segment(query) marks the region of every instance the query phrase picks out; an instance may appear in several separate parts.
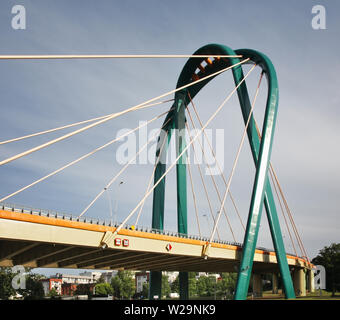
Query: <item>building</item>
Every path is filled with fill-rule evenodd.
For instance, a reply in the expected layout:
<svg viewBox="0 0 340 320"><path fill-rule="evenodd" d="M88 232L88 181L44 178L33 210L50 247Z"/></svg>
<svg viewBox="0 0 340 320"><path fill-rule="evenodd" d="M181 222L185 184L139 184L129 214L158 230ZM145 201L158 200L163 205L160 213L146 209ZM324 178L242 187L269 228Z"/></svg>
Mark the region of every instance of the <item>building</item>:
<svg viewBox="0 0 340 320"><path fill-rule="evenodd" d="M94 273L89 272L85 273L78 275L73 275L57 273L56 275L49 277L51 278L41 280L43 285L45 295L48 295L51 290L54 288L59 295L65 295L72 296L77 289L78 285L89 285L92 291L96 282L100 277L102 273L96 272L92 272Z"/></svg>
<svg viewBox="0 0 340 320"><path fill-rule="evenodd" d="M215 277L216 279L216 281L218 281L222 279L220 274L209 274L205 272L199 272L197 276L196 275L196 280L198 280L198 278L203 277Z"/></svg>
<svg viewBox="0 0 340 320"><path fill-rule="evenodd" d="M52 277L50 278L41 280L43 287L45 296L46 295L48 295L51 290L54 289L58 293L56 294L61 295L62 293L62 280L58 278Z"/></svg>
<svg viewBox="0 0 340 320"><path fill-rule="evenodd" d="M170 284L174 282L178 276L179 274L179 272L178 271L170 272L166 272L166 271L162 273L167 276L168 276L168 280Z"/></svg>
<svg viewBox="0 0 340 320"><path fill-rule="evenodd" d="M77 289L77 284L67 283L63 283L62 286L62 295L65 296L73 296Z"/></svg>
<svg viewBox="0 0 340 320"><path fill-rule="evenodd" d="M135 277L136 293L138 293L142 292L144 283L148 283L149 282L149 278L150 272L148 271L144 272L137 272L135 273Z"/></svg>
<svg viewBox="0 0 340 320"><path fill-rule="evenodd" d="M100 278L102 275L102 273L100 272L85 272L78 274L81 276L91 277L92 278L92 282L97 282Z"/></svg>
<svg viewBox="0 0 340 320"><path fill-rule="evenodd" d="M96 282L93 279L92 275L73 275L63 274L57 273L54 277L62 280L62 283L82 284L87 284Z"/></svg>
<svg viewBox="0 0 340 320"><path fill-rule="evenodd" d="M113 270L111 271L101 273L101 278L105 281L103 282L110 283L111 283L112 278L116 276L118 272L119 271Z"/></svg>

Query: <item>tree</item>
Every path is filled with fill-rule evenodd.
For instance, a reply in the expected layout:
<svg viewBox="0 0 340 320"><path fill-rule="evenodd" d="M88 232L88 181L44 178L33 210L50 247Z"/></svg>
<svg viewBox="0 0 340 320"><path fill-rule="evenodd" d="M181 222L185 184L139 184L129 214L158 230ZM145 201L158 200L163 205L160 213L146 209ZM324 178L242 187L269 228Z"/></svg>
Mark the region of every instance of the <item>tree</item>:
<svg viewBox="0 0 340 320"><path fill-rule="evenodd" d="M102 274L98 280L96 281L97 285L99 283L105 283L105 280L103 274Z"/></svg>
<svg viewBox="0 0 340 320"><path fill-rule="evenodd" d="M1 300L5 300L9 299L9 297L16 294L16 292L12 286L12 280L14 276L15 275L11 272L11 268L1 267L0 270L0 298Z"/></svg>
<svg viewBox="0 0 340 320"><path fill-rule="evenodd" d="M105 296L109 295L113 293L113 289L111 285L108 283L97 283L95 287L95 294L101 296Z"/></svg>
<svg viewBox="0 0 340 320"><path fill-rule="evenodd" d="M177 275L177 276L173 282L172 281L171 288L171 292L174 293L178 293L179 295L179 275Z"/></svg>
<svg viewBox="0 0 340 320"><path fill-rule="evenodd" d="M132 297L135 291L135 282L130 271L120 271L119 270L118 275L121 279L121 286L120 290L122 298L124 299L128 299Z"/></svg>
<svg viewBox="0 0 340 320"><path fill-rule="evenodd" d="M231 297L236 288L237 274L235 273L223 273L221 274L222 280L218 281L217 284L217 294L220 296L226 296Z"/></svg>
<svg viewBox="0 0 340 320"><path fill-rule="evenodd" d="M206 296L207 294L207 285L206 278L208 277L202 276L200 277L199 277L196 283L197 293L199 297Z"/></svg>
<svg viewBox="0 0 340 320"><path fill-rule="evenodd" d="M196 277L196 273L194 272L189 272L188 275L188 285L189 297L192 297L197 295L197 290L196 281L197 283Z"/></svg>
<svg viewBox="0 0 340 320"><path fill-rule="evenodd" d="M335 292L340 289L340 243L332 243L329 247L325 247L319 251L319 255L312 260L312 264L321 265L326 269L326 291L332 291L332 296L335 296Z"/></svg>
<svg viewBox="0 0 340 320"><path fill-rule="evenodd" d="M54 299L59 296L59 295L56 289L54 288L53 288L49 291L48 296L52 299Z"/></svg>
<svg viewBox="0 0 340 320"><path fill-rule="evenodd" d="M44 291L43 286L41 280L43 276L38 274L33 274L31 273L26 275L26 288L24 289L18 289L18 292L23 296L25 300L36 300L43 299L44 295Z"/></svg>
<svg viewBox="0 0 340 320"><path fill-rule="evenodd" d="M143 298L147 298L149 293L149 284L147 283L143 283L143 288L141 294L143 297Z"/></svg>
<svg viewBox="0 0 340 320"><path fill-rule="evenodd" d="M194 278L190 278L189 276L188 283L189 297L193 297L197 295L197 290L196 281L197 283L195 276Z"/></svg>
<svg viewBox="0 0 340 320"><path fill-rule="evenodd" d="M113 291L113 295L118 298L127 299L128 299L134 295L135 289L135 284L134 280L130 271L118 271L117 275L111 279L111 284Z"/></svg>
<svg viewBox="0 0 340 320"><path fill-rule="evenodd" d="M121 286L121 280L117 275L111 279L111 286L113 290L113 293L114 297L119 298L121 298L121 290L120 292Z"/></svg>
<svg viewBox="0 0 340 320"><path fill-rule="evenodd" d="M30 273L27 274L26 272L30 271L30 268L25 268L25 273L23 274L25 278L25 289L18 288L16 291L13 287L12 280L18 273L13 273L11 268L0 268L0 299L9 299L10 296L14 296L17 292L22 295L26 299L42 299L44 296L43 284L42 286L41 280L43 276L38 274Z"/></svg>
<svg viewBox="0 0 340 320"><path fill-rule="evenodd" d="M90 298L92 298L93 295L92 284L78 284L74 293L76 295L86 295Z"/></svg>
<svg viewBox="0 0 340 320"><path fill-rule="evenodd" d="M162 275L162 281L161 296L164 297L164 296L169 297L170 295L171 290L167 275Z"/></svg>
<svg viewBox="0 0 340 320"><path fill-rule="evenodd" d="M204 277L206 282L207 297L208 296L212 296L216 295L216 292L217 280L215 276L207 276L209 277Z"/></svg>

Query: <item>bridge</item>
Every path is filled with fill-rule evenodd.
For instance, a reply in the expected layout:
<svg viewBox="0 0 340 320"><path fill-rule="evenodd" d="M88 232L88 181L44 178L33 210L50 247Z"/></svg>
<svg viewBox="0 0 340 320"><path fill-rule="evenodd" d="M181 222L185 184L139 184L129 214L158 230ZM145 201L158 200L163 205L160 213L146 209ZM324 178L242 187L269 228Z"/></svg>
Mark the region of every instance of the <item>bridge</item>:
<svg viewBox="0 0 340 320"><path fill-rule="evenodd" d="M77 217L44 210L38 210L6 204L5 201L77 163L141 128L140 126L71 162L26 186L0 199L0 266L22 265L32 267L151 270L150 297L160 296L162 271L180 271L180 298L188 299L188 271L225 272L238 272L238 278L235 299L245 299L252 278L254 292L261 293L261 274L273 273L273 285L277 288L277 274L281 275L286 298L293 298L297 295L306 295L306 289L313 291L313 267L308 258L270 158L278 104L278 87L275 70L269 58L260 52L248 49L234 50L222 45L212 44L202 47L190 56L182 71L175 89L137 105L116 113L0 142L0 145L25 139L79 125L88 124L83 127L38 146L1 161L1 166L128 113L164 103L160 99L174 93L173 104L168 112L163 113L148 121L148 123L165 116L157 141L155 165L144 196L120 224L85 218L85 213L110 187L150 142L149 140L104 187ZM209 174L219 199L217 215L213 213L211 201L200 168L199 171L214 223L210 237L201 237L198 215L198 208L190 166L187 157L189 147L197 154L193 144L200 135L205 135L205 130L236 91L238 96L245 125L240 144L228 180L216 160L225 188L222 194L218 189L213 174ZM240 219L244 232L243 244L216 239L223 213L232 234L235 239L225 206L227 196L231 198L236 212L240 218L230 187L242 147L247 135L249 141L256 171L246 227ZM229 69L232 73L236 86L203 125L193 102L195 95L215 77ZM164 231L165 176L176 166L177 184L177 211L178 229L177 233ZM286 254L276 207L278 202L283 215L285 210L302 255L298 254L289 231L295 254ZM262 133L252 113L263 77L267 79L268 89ZM275 250L256 247L263 206L266 212ZM189 235L187 225L188 216L187 203L187 172L189 176L199 235ZM149 194L153 194L152 226L148 228L138 227L138 221L145 201ZM121 56L55 56L0 56L0 60L17 59L70 59L93 58L125 58ZM260 69L258 85L252 103L249 98L246 79L256 66ZM167 168L165 159L173 131L176 139L176 160ZM197 134L189 135L189 119L192 127L197 130L189 109L190 104L200 124ZM242 66L251 64L250 70L244 76ZM136 223L131 223L131 219L138 211ZM142 58L159 58L162 56L150 55ZM274 193L278 199L274 201Z"/></svg>
<svg viewBox="0 0 340 320"><path fill-rule="evenodd" d="M128 225L120 230L118 237L111 237L118 227L109 223L95 219L78 218L45 210L38 210L2 205L0 209L0 227L1 241L0 266L9 266L20 265L33 268L69 268L111 270L148 270L152 263L152 269L161 271L234 272L238 269L242 252L242 244L224 241L212 241L209 256L206 260L202 254L209 239L197 236L193 236L136 226L134 230ZM306 288L305 273L308 269L308 287L311 291L313 287L313 277L312 266L306 259L287 253L287 260L295 281L295 289L303 294ZM255 252L253 270L255 274L270 274L277 275L279 271L275 252L265 248L257 248ZM256 278L256 288L260 287L260 278Z"/></svg>

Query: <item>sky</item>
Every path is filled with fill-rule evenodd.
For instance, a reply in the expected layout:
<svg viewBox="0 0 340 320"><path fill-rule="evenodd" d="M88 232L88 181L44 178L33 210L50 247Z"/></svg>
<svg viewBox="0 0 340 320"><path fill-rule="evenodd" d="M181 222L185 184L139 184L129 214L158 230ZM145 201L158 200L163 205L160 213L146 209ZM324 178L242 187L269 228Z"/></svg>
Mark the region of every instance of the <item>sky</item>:
<svg viewBox="0 0 340 320"><path fill-rule="evenodd" d="M339 126L339 41L340 23L338 16L340 5L337 1L249 1L210 1L209 5L201 1L131 1L70 1L35 0L9 1L5 0L0 2L0 54L190 54L208 43L219 43L235 49L250 48L263 52L271 59L276 69L279 85L279 108L272 154L272 160L307 253L311 259L324 247L339 241L340 157L338 142L340 137ZM62 60L0 61L0 83L2 122L0 128L1 141L120 111L174 89L179 75L187 59ZM117 143L37 185L5 201L29 207L48 209L78 215L122 167L115 157L121 144ZM0 197L9 194L116 137L119 130L136 128L140 123L168 110L171 105L167 103L123 116L30 155L0 167ZM144 195L153 168L152 164L140 164L136 161L87 212L86 216L109 220L112 214L121 222ZM228 177L244 128L237 98L233 96L221 113L211 124L211 129L224 129L224 175ZM246 224L255 171L247 141L245 142L231 186L244 224ZM215 78L198 95L195 104L205 122L233 88L231 72ZM0 146L1 160L48 141L73 130L66 130ZM197 194L200 224L204 236L210 235L212 223L207 202L197 169L192 167L194 183ZM175 170L167 175L165 229L176 231L176 189ZM16 30L12 28L12 6L22 4L26 11L26 29ZM323 5L326 11L326 29L315 30L311 25L313 5ZM273 247L265 214L263 214L257 245L269 248ZM188 180L188 221L190 235L199 233ZM226 208L238 242L243 242L244 232L229 201ZM265 105L266 87L264 82L254 112L261 125ZM146 201L140 220L140 225L151 226L152 194ZM278 205L278 211L287 252L294 251ZM232 235L223 216L219 228L221 239L233 241ZM209 177L206 177L214 213L220 208ZM249 95L254 96L259 71L249 76ZM162 118L149 125L148 130L161 127ZM221 176L216 176L220 190L224 193Z"/></svg>

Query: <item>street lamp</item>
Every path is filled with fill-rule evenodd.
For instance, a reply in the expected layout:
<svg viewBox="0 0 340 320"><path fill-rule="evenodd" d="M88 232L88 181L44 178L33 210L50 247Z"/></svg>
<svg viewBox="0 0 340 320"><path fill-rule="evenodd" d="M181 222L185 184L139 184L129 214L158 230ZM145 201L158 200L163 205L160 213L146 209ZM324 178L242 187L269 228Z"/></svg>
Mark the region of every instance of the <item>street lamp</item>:
<svg viewBox="0 0 340 320"><path fill-rule="evenodd" d="M203 214L202 216L206 218L208 226L208 230L209 228L208 232L210 232L210 226L209 219L207 214Z"/></svg>
<svg viewBox="0 0 340 320"><path fill-rule="evenodd" d="M115 218L114 216L115 222L117 222L116 219L117 221L117 217L118 201L118 188L117 191L115 205L115 211L114 209L115 213L114 211ZM118 187L124 183L125 182L121 181L120 182L118 185Z"/></svg>
<svg viewBox="0 0 340 320"><path fill-rule="evenodd" d="M111 200L108 188L105 187L104 189L106 192L108 199L109 204L110 216L110 223L112 227L112 207Z"/></svg>

